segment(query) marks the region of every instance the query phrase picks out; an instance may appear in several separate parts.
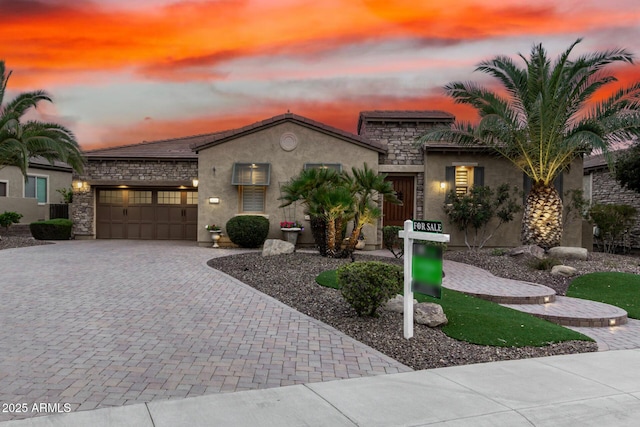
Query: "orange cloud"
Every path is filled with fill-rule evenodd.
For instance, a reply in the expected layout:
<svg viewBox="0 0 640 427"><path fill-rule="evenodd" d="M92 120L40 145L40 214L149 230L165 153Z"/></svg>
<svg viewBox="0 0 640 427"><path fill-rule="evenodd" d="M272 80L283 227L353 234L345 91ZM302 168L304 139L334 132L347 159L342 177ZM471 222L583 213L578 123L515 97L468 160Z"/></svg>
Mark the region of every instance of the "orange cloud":
<svg viewBox="0 0 640 427"><path fill-rule="evenodd" d="M55 2L40 0L0 0L0 13L3 17L3 24L0 28L4 58L10 68L30 71L34 73L68 72L70 82L82 70L141 69L142 76L167 79L200 79L224 77L211 70L217 64L244 56L269 53L314 56L343 45L355 44L367 41L400 38L412 38L427 43L454 43L460 40L527 34L547 34L583 32L611 26L636 25L639 15L637 11L611 9L595 13L587 8L577 9L570 14L553 6L486 6L476 1L462 1L452 4L432 6L432 2L367 0L362 3L343 0L279 4L266 2L255 4L249 0L239 1L185 1L162 7L143 9L119 9L100 6L99 2ZM34 80L26 77L18 81L20 85Z"/></svg>

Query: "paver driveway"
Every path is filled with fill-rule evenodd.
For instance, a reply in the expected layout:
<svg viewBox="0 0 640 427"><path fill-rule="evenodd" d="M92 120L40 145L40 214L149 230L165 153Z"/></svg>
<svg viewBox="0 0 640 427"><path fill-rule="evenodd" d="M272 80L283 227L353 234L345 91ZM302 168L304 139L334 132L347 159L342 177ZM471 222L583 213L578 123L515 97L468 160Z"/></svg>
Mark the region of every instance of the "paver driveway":
<svg viewBox="0 0 640 427"><path fill-rule="evenodd" d="M67 403L72 411L174 398L409 371L407 367L325 325L298 312L207 266L205 260L231 252L197 247L193 242L71 241L56 244L0 251L0 404L28 404L28 413L0 412L0 421L40 415L31 411L34 403Z"/></svg>

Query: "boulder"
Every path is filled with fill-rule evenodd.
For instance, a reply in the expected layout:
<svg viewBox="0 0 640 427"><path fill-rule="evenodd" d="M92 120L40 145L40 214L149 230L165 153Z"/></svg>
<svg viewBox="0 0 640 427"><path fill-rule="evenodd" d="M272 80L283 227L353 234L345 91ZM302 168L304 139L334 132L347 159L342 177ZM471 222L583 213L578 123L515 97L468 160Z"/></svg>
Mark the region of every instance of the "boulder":
<svg viewBox="0 0 640 427"><path fill-rule="evenodd" d="M516 256L526 254L531 255L539 259L544 259L545 255L544 249L536 245L527 245L513 248L507 254L511 256Z"/></svg>
<svg viewBox="0 0 640 427"><path fill-rule="evenodd" d="M386 310L399 313L404 313L404 297L401 295L396 295L395 297L387 301L387 302L384 307ZM416 303L417 305L417 301L415 298L414 300L414 307Z"/></svg>
<svg viewBox="0 0 640 427"><path fill-rule="evenodd" d="M430 327L434 327L447 324L448 320L441 306L437 304L431 303L420 303L415 306L414 310L414 318L417 323L420 324L426 325Z"/></svg>
<svg viewBox="0 0 640 427"><path fill-rule="evenodd" d="M561 259L566 259L587 260L588 252L586 248L576 247L571 247L558 246L549 249L548 254L551 256Z"/></svg>
<svg viewBox="0 0 640 427"><path fill-rule="evenodd" d="M557 276L570 277L574 276L577 274L577 270L573 267L562 265L555 265L557 266L553 266L551 271L551 275Z"/></svg>
<svg viewBox="0 0 640 427"><path fill-rule="evenodd" d="M286 241L281 240L277 239L267 239L264 243L262 252L262 256L268 256L285 254L289 254L295 252L295 245Z"/></svg>

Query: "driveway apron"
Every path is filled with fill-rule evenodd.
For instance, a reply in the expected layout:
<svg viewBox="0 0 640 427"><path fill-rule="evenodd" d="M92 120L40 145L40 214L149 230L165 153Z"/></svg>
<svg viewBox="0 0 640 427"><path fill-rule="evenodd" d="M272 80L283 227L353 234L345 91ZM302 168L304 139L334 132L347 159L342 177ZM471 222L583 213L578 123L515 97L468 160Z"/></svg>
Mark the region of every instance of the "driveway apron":
<svg viewBox="0 0 640 427"><path fill-rule="evenodd" d="M0 251L0 403L15 404L12 411L0 411L0 421L66 412L212 394L410 371L407 367L325 324L300 313L232 278L207 266L207 259L234 253L228 250L197 247L194 242L172 242L96 240L62 242L57 244Z"/></svg>

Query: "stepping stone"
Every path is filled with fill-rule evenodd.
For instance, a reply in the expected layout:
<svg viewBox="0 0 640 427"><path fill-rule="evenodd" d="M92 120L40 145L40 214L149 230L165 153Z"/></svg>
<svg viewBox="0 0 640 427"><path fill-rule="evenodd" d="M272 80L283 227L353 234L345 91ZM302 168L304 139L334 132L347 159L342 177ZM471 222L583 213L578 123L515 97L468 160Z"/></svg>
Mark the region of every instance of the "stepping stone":
<svg viewBox="0 0 640 427"><path fill-rule="evenodd" d="M604 303L575 298L558 296L555 302L549 304L539 305L503 304L503 306L527 313L550 321L564 326L585 327L606 327L623 325L627 323L627 312L620 308Z"/></svg>

